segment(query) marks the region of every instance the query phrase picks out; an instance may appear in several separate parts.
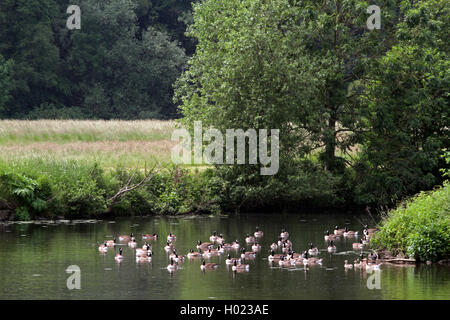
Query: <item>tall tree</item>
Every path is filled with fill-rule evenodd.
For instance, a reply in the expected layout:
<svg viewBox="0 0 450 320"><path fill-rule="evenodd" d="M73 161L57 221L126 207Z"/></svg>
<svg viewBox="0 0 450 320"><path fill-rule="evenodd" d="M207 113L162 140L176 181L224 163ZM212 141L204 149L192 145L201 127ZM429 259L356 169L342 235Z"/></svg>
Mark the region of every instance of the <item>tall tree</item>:
<svg viewBox="0 0 450 320"><path fill-rule="evenodd" d="M14 60L13 78L15 82L15 88L11 93L14 98L10 100L6 111L7 115L16 115L20 113L25 113L41 103L57 101L61 93L58 80L59 50L54 42L52 28L52 19L57 15L58 7L56 0L5 0L0 2L0 52L5 58Z"/></svg>
<svg viewBox="0 0 450 320"><path fill-rule="evenodd" d="M450 148L450 109L448 104L450 81L449 73L450 65L448 58L449 48L448 42L450 29L450 2L446 0L413 1L404 1L402 5L403 18L396 31L396 38L400 41L385 56L372 61L372 79L366 83L366 91L364 97L367 101L370 114L367 119L369 130L365 136L364 147L358 172L360 202L392 203L412 193L431 188L442 180L439 168L446 166L441 156L442 148Z"/></svg>
<svg viewBox="0 0 450 320"><path fill-rule="evenodd" d="M136 3L131 0L111 0L99 2L95 0L88 0L83 3L83 24L81 32L73 32L71 38L73 47L67 60L74 83L80 83L80 96L84 98L82 104L96 116L102 118L121 118L128 119L148 117L173 117L176 112L175 106L171 100L172 84L180 73L185 62L185 55L182 49L165 34L150 27L142 32L142 39L137 38L138 31L137 18L135 13Z"/></svg>
<svg viewBox="0 0 450 320"><path fill-rule="evenodd" d="M1 54L0 57L0 117L5 109L5 103L11 98L10 93L14 86L12 77L13 61L11 60L6 61Z"/></svg>
<svg viewBox="0 0 450 320"><path fill-rule="evenodd" d="M369 73L367 60L382 55L392 44L391 30L396 21L395 1L382 1L383 30L368 31L366 25L368 5L366 1L352 0L336 0L228 1L206 0L194 5L194 21L189 34L198 40L197 52L189 63L189 69L178 82L177 96L182 102L181 110L185 116L184 123L189 125L196 120L201 120L207 125L212 125L220 129L237 127L248 128L280 128L282 153L288 158L294 155L301 157L315 150L323 150L321 158L328 170L336 170L343 167L336 158L336 149L347 151L359 141L363 126L364 106L358 98L363 84Z"/></svg>

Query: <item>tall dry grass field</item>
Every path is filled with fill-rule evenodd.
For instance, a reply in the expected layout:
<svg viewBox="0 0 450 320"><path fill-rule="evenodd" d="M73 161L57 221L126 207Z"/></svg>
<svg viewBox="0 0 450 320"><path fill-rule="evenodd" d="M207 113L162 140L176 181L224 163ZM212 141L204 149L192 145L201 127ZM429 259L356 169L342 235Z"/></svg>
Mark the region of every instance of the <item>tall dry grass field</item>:
<svg viewBox="0 0 450 320"><path fill-rule="evenodd" d="M104 167L113 167L120 166L132 167L139 165L166 162L170 161L170 152L175 143L170 140L171 134L175 126L173 121L146 120L132 121L122 121L118 120L106 121L44 120L27 121L16 120L0 120L0 159L5 161L22 160L36 158L53 161L64 160L94 160Z"/></svg>

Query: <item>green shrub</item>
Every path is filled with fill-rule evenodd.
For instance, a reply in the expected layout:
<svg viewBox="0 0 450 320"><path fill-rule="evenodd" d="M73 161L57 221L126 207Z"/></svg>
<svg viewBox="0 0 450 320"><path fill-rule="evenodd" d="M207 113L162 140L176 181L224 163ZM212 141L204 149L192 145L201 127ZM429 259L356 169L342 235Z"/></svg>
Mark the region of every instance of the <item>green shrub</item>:
<svg viewBox="0 0 450 320"><path fill-rule="evenodd" d="M37 180L23 174L12 171L10 169L0 168L0 182L3 200L9 203L16 207L16 219L21 220L29 220L31 216L44 212L47 208L47 201L49 193L49 186L43 178Z"/></svg>
<svg viewBox="0 0 450 320"><path fill-rule="evenodd" d="M390 250L394 253L400 252L408 254L415 257L421 261L429 260L434 261L449 257L450 253L450 185L447 181L443 187L437 189L431 192L423 192L399 206L398 208L389 212L387 216L383 219L380 230L372 243L376 247Z"/></svg>
<svg viewBox="0 0 450 320"><path fill-rule="evenodd" d="M20 207L15 209L15 219L19 221L29 221L30 219L30 215L26 207Z"/></svg>
<svg viewBox="0 0 450 320"><path fill-rule="evenodd" d="M409 236L408 243L409 244L408 251L409 254L423 261L436 261L450 256L450 224L447 222L441 220L429 225L425 225L419 226L415 233L413 233Z"/></svg>

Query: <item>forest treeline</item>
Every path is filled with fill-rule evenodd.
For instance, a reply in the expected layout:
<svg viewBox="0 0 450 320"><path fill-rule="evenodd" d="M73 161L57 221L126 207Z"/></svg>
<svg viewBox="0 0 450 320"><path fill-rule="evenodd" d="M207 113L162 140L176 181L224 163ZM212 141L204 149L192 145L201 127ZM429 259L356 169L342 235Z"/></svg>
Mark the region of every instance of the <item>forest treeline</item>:
<svg viewBox="0 0 450 320"><path fill-rule="evenodd" d="M37 119L41 118L106 119L118 118L125 119L157 118L162 119L177 117L176 107L172 100L174 82L185 66L187 59L195 50L195 40L184 35L188 23L192 20L191 1L178 0L1 0L0 5L0 118ZM65 24L70 15L66 11L69 5L78 5L81 10L81 30L69 30Z"/></svg>

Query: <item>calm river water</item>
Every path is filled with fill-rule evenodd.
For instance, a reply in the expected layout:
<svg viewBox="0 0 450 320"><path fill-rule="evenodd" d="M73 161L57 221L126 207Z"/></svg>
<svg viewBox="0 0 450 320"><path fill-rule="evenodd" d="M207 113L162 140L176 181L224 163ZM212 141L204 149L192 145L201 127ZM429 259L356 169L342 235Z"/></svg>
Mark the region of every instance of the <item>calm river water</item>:
<svg viewBox="0 0 450 320"><path fill-rule="evenodd" d="M371 223L367 216L332 214L246 215L241 216L180 218L153 217L118 219L114 221L75 221L67 222L0 225L0 299L288 299L450 299L450 267L434 265L422 265L414 267L382 265L379 275L380 289L368 289L367 282L371 275L361 270L344 270L344 260L354 261L359 255L352 250L353 239L342 239L336 243L337 250L335 254L328 253L324 233L328 228L331 232L336 225L362 231L362 223ZM207 241L214 230L224 235L226 242L230 243L237 238L242 244L247 233L253 233L257 225L265 234L260 242L262 250L250 264L250 272L234 274L225 264L226 257L213 257L210 261L221 264L217 270L201 273L199 260L192 261L186 260L173 275L167 271L168 257L164 250L167 236L171 231L178 237L175 246L180 254L186 254L190 248L196 249L197 240ZM295 252L304 251L310 241L320 249L320 257L324 258L322 266L282 268L270 265L267 259L270 244L277 240L282 228L288 230ZM119 246L102 255L98 250L98 246L103 240L132 232L137 235L159 233L158 241L152 241L154 254L152 263L136 263L133 249L123 245L124 261L118 264L114 258ZM81 271L81 289L68 290L66 283L69 276L65 269L71 265L78 265ZM138 236L139 248L144 242Z"/></svg>

